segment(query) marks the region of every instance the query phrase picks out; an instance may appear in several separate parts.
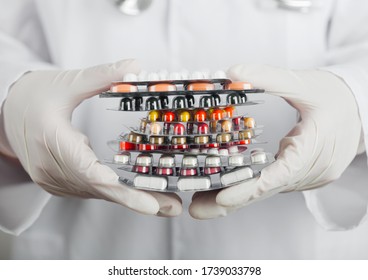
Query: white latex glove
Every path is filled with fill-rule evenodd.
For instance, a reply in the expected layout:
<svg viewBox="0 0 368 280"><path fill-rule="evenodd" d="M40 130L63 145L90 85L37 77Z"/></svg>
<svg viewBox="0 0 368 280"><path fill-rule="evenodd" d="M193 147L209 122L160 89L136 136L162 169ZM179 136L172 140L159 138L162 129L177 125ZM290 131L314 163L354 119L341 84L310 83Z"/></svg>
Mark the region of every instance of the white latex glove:
<svg viewBox="0 0 368 280"><path fill-rule="evenodd" d="M193 196L190 212L193 217L203 219L225 216L230 212L254 202L264 199L281 192L306 190L325 185L334 180L338 179L357 154L361 133L361 123L356 102L352 92L342 79L329 72L320 70L302 71L294 71L266 66L251 66L240 65L232 67L229 71L230 80L250 81L254 86L265 89L273 94L281 97L300 112L301 119L295 127L281 140L277 160L261 172L261 176L222 190L218 192L207 192L199 193ZM229 174L227 180L231 181L233 177Z"/></svg>
<svg viewBox="0 0 368 280"><path fill-rule="evenodd" d="M27 73L12 86L4 105L2 115L5 128L5 133L12 149L24 168L33 180L49 193L60 196L71 196L85 198L95 198L102 199L120 204L141 213L164 216L176 216L182 212L181 199L176 195L141 191L129 188L118 182L118 176L108 167L101 164L89 145L88 138L71 126L72 112L82 101L108 89L111 81L122 79L124 74L138 72L138 65L133 59L110 64L102 65L82 70L60 71L38 71ZM9 155L9 149L3 153Z"/></svg>

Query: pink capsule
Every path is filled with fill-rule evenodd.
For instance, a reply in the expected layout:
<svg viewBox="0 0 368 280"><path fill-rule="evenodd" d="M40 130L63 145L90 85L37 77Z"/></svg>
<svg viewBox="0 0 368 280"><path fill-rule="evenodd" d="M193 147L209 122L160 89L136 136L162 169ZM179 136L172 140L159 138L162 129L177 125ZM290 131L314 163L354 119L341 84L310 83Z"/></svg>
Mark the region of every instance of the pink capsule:
<svg viewBox="0 0 368 280"><path fill-rule="evenodd" d="M193 176L197 175L197 170L196 168L193 168L189 169L181 169L180 174L182 176Z"/></svg>
<svg viewBox="0 0 368 280"><path fill-rule="evenodd" d="M150 167L148 166L141 166L135 165L133 168L133 170L134 172L146 174L150 172Z"/></svg>
<svg viewBox="0 0 368 280"><path fill-rule="evenodd" d="M207 176L208 175L219 173L221 172L221 167L208 167L204 168L204 172Z"/></svg>
<svg viewBox="0 0 368 280"><path fill-rule="evenodd" d="M159 167L158 169L157 167L156 174L161 175L165 175L169 176L173 175L174 171L173 170L175 169L171 168L163 168Z"/></svg>

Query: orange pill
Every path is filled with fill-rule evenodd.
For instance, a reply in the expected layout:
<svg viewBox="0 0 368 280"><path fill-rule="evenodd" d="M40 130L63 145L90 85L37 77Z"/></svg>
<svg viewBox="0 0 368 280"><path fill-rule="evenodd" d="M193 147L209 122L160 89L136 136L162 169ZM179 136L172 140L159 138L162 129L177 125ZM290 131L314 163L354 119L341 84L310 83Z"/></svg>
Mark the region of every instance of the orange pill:
<svg viewBox="0 0 368 280"><path fill-rule="evenodd" d="M188 84L186 88L189 91L203 91L214 90L215 88L214 84L210 83L190 83L192 84Z"/></svg>
<svg viewBox="0 0 368 280"><path fill-rule="evenodd" d="M164 83L160 83L152 85L151 84L148 88L148 91L151 92L163 92L176 91L176 86L174 84Z"/></svg>
<svg viewBox="0 0 368 280"><path fill-rule="evenodd" d="M224 110L220 109L214 109L211 114L211 120L220 120L224 118L225 116L226 118L226 112Z"/></svg>
<svg viewBox="0 0 368 280"><path fill-rule="evenodd" d="M248 82L234 82L227 84L225 87L225 89L230 90L248 90L253 88L252 84Z"/></svg>
<svg viewBox="0 0 368 280"><path fill-rule="evenodd" d="M224 110L226 113L228 118L232 118L234 114L235 108L232 106L227 106L229 107L225 107Z"/></svg>
<svg viewBox="0 0 368 280"><path fill-rule="evenodd" d="M110 91L116 93L122 93L137 92L138 90L137 86L129 84L114 84L110 87Z"/></svg>
<svg viewBox="0 0 368 280"><path fill-rule="evenodd" d="M200 122L202 122L206 120L206 111L203 109L198 109L195 114L194 117L195 121Z"/></svg>

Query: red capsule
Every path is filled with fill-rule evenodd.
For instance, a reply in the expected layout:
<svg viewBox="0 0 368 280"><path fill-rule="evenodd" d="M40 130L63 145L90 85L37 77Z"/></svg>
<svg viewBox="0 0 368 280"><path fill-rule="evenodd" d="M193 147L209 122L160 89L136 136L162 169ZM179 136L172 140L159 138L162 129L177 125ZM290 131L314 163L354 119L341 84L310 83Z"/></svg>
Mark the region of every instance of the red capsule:
<svg viewBox="0 0 368 280"><path fill-rule="evenodd" d="M141 151L147 151L156 150L158 149L157 145L153 144L139 144L138 146L138 150Z"/></svg>
<svg viewBox="0 0 368 280"><path fill-rule="evenodd" d="M211 119L214 120L220 120L224 118L225 116L225 114L224 110L220 109L214 109L211 114Z"/></svg>
<svg viewBox="0 0 368 280"><path fill-rule="evenodd" d="M174 125L174 135L184 135L185 133L185 126L183 124L179 123L178 123Z"/></svg>
<svg viewBox="0 0 368 280"><path fill-rule="evenodd" d="M171 111L166 111L163 115L163 121L166 122L171 122L175 120L175 113Z"/></svg>
<svg viewBox="0 0 368 280"><path fill-rule="evenodd" d="M171 145L171 148L174 150L186 150L190 147L189 146L188 144L173 144L175 145Z"/></svg>
<svg viewBox="0 0 368 280"><path fill-rule="evenodd" d="M239 129L241 118L242 117L236 117L232 119L232 120L234 127L237 127L235 128Z"/></svg>
<svg viewBox="0 0 368 280"><path fill-rule="evenodd" d="M199 123L197 124L198 134L208 134L209 132L209 128L208 124L204 123Z"/></svg>
<svg viewBox="0 0 368 280"><path fill-rule="evenodd" d="M120 141L119 146L119 147L121 151L125 151L136 150L137 146L135 143L128 142L122 141Z"/></svg>
<svg viewBox="0 0 368 280"><path fill-rule="evenodd" d="M251 139L245 139L243 140L234 141L233 143L235 145L247 145L251 143Z"/></svg>
<svg viewBox="0 0 368 280"><path fill-rule="evenodd" d="M208 143L207 145L206 143L206 148L218 148L219 147L219 143Z"/></svg>
<svg viewBox="0 0 368 280"><path fill-rule="evenodd" d="M194 119L195 117L195 121L200 122L202 122L206 120L206 111L203 109L199 109L195 114Z"/></svg>

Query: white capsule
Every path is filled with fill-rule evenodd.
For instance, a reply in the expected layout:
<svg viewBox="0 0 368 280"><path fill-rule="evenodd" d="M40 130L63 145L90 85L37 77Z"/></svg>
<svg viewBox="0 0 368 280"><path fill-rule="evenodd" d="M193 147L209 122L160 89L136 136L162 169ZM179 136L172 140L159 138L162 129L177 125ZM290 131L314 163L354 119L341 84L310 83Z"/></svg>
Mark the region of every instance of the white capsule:
<svg viewBox="0 0 368 280"><path fill-rule="evenodd" d="M187 168L191 168L198 167L198 160L196 156L184 156L182 162L182 167Z"/></svg>
<svg viewBox="0 0 368 280"><path fill-rule="evenodd" d="M204 148L205 149L201 149L200 152L204 154L208 153L208 149Z"/></svg>
<svg viewBox="0 0 368 280"><path fill-rule="evenodd" d="M221 178L221 183L225 186L231 185L233 184L240 183L251 178L253 178L253 170L249 167L245 167L243 168L237 169L234 171L232 171L222 175Z"/></svg>
<svg viewBox="0 0 368 280"><path fill-rule="evenodd" d="M220 148L222 149L219 149L219 154L223 156L225 156L229 155L229 153L228 149L224 148Z"/></svg>
<svg viewBox="0 0 368 280"><path fill-rule="evenodd" d="M188 177L186 178L180 178L177 183L177 185L178 189L182 191L197 190L202 190L209 189L211 186L211 182L209 178L207 177L200 177L198 178Z"/></svg>
<svg viewBox="0 0 368 280"><path fill-rule="evenodd" d="M217 71L213 73L212 73L211 77L214 79L226 79L227 77L227 76L225 72L221 70L219 70Z"/></svg>
<svg viewBox="0 0 368 280"><path fill-rule="evenodd" d="M219 156L215 155L210 155L212 156L207 156L205 160L205 166L208 167L220 167L221 165L221 158Z"/></svg>
<svg viewBox="0 0 368 280"><path fill-rule="evenodd" d="M231 154L235 154L239 152L239 150L237 146L232 146L228 148L229 153Z"/></svg>
<svg viewBox="0 0 368 280"><path fill-rule="evenodd" d="M153 176L148 176L136 175L134 179L134 183L135 187L140 188L158 190L165 190L167 187L167 179L163 177Z"/></svg>
<svg viewBox="0 0 368 280"><path fill-rule="evenodd" d="M142 155L138 155L136 159L136 165L139 166L150 166L152 163L152 156L148 155L140 154Z"/></svg>
<svg viewBox="0 0 368 280"><path fill-rule="evenodd" d="M251 153L251 160L252 164L262 164L267 163L267 156L265 152L255 152Z"/></svg>
<svg viewBox="0 0 368 280"><path fill-rule="evenodd" d="M229 166L243 166L244 164L244 157L241 155L234 155L230 157L229 156L228 162Z"/></svg>
<svg viewBox="0 0 368 280"><path fill-rule="evenodd" d="M195 79L193 80L198 79L204 79L203 73L199 71L195 71L194 73L193 71L190 75L190 79Z"/></svg>
<svg viewBox="0 0 368 280"><path fill-rule="evenodd" d="M141 81L147 81L148 79L148 75L147 71L141 71L138 75L138 80Z"/></svg>
<svg viewBox="0 0 368 280"><path fill-rule="evenodd" d="M175 158L172 156L161 156L159 160L159 166L161 167L170 168L175 166Z"/></svg>
<svg viewBox="0 0 368 280"><path fill-rule="evenodd" d="M134 82L138 81L138 76L136 74L132 73L128 73L124 75L123 80L125 82Z"/></svg>
<svg viewBox="0 0 368 280"><path fill-rule="evenodd" d="M129 163L129 158L130 158L128 154L117 154L115 155L114 156L114 163L121 164L125 164Z"/></svg>
<svg viewBox="0 0 368 280"><path fill-rule="evenodd" d="M190 153L195 154L199 154L200 150L195 148L191 148L193 149L190 149Z"/></svg>
<svg viewBox="0 0 368 280"><path fill-rule="evenodd" d="M219 152L217 148L211 148L208 150L208 154L217 155L219 154Z"/></svg>
<svg viewBox="0 0 368 280"><path fill-rule="evenodd" d="M148 80L151 81L159 81L160 79L159 75L157 74L159 73L154 72L150 72L148 75Z"/></svg>
<svg viewBox="0 0 368 280"><path fill-rule="evenodd" d="M181 79L181 75L177 72L172 72L170 73L169 74L169 80L179 80Z"/></svg>

